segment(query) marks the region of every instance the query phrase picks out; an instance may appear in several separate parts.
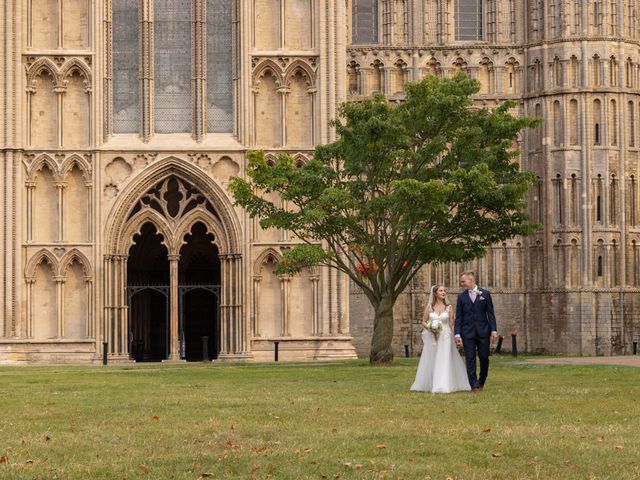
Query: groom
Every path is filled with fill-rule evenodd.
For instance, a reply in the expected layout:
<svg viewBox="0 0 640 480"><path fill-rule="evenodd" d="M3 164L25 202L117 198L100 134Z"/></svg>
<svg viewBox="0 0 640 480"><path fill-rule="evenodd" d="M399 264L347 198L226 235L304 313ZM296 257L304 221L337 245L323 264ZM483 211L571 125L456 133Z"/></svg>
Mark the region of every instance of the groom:
<svg viewBox="0 0 640 480"><path fill-rule="evenodd" d="M467 371L469 382L473 392L478 392L482 390L488 374L490 340L492 344L497 337L497 329L492 300L490 294L487 290L478 288L476 284L474 272L467 271L460 274L460 283L465 289L458 296L456 309L454 329L456 345L462 345L465 353ZM476 351L480 362L480 375L478 379L476 372Z"/></svg>

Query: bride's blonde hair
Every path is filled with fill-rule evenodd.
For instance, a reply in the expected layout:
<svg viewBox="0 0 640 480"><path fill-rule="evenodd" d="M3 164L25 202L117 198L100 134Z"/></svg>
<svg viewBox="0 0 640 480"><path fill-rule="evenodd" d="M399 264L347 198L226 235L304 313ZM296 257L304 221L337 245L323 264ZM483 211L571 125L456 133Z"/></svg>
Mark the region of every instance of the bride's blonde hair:
<svg viewBox="0 0 640 480"><path fill-rule="evenodd" d="M437 300L436 292L441 288L445 288L443 287L445 286L436 284L432 286L430 292L429 296L430 300L428 305L430 310L432 311L434 310L434 306ZM445 306L449 306L450 304L447 299L446 296L443 301L444 301Z"/></svg>

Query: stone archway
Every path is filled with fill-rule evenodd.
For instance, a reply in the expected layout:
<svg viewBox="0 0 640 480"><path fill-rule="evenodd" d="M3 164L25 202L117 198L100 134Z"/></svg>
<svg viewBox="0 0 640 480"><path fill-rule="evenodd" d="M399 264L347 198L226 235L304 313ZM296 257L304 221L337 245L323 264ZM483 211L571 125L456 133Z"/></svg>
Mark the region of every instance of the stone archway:
<svg viewBox="0 0 640 480"><path fill-rule="evenodd" d="M186 356L186 325L183 321L186 305L181 300L187 293L199 289L187 288L181 281L181 256L195 236L206 237L217 253L219 287L209 282L205 288L216 294L216 329L212 356L223 359L239 359L248 357L248 330L245 324L242 293L242 256L240 249L241 230L229 199L214 181L194 165L169 156L144 172L144 176L124 191L107 222L106 241L107 252L104 261L104 303L103 334L112 358L129 359L131 354L128 286L134 286L127 280L127 267L130 249L146 225L151 225L162 239L168 263L168 283L165 290L168 303L168 360L178 360ZM187 250L190 256L199 253ZM183 261L183 270L187 264ZM191 328L197 330L194 323Z"/></svg>

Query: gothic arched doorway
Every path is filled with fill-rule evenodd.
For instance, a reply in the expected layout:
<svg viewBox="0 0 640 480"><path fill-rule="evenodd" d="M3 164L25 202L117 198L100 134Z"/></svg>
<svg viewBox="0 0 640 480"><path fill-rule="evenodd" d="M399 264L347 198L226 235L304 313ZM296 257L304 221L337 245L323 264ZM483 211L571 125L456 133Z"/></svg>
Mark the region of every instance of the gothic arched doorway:
<svg viewBox="0 0 640 480"><path fill-rule="evenodd" d="M134 244L130 247L127 265L127 296L129 311L129 337L131 358L137 361L160 361L166 359L169 353L169 303L168 298L169 272L168 253L167 249L162 243L162 237L152 223L145 223L138 234L134 236Z"/></svg>
<svg viewBox="0 0 640 480"><path fill-rule="evenodd" d="M120 195L107 220L103 274L104 284L104 308L102 337L108 346L108 352L112 359L140 358L131 336L135 336L132 327L138 320L129 321L136 312L135 295L147 296L166 309L169 325L160 333L168 338L168 349L155 348L152 358L164 356L168 360L190 359L198 360L203 358L202 337L207 337L208 358L240 359L248 356L248 330L243 308L241 226L229 198L213 178L192 163L173 157L167 157L146 168L138 181L132 182ZM146 268L149 260L136 259L144 250L144 233L147 228L155 228L154 234L163 238L159 248L163 248L162 273L156 280ZM149 284L156 281L155 285L136 285L137 280ZM133 250L132 243L141 243Z"/></svg>
<svg viewBox="0 0 640 480"><path fill-rule="evenodd" d="M205 224L198 222L192 228L190 233L185 236L185 243L180 250L179 271L180 332L182 356L185 360L205 360L217 358L220 351L220 264L218 248L214 243L214 236L208 233Z"/></svg>

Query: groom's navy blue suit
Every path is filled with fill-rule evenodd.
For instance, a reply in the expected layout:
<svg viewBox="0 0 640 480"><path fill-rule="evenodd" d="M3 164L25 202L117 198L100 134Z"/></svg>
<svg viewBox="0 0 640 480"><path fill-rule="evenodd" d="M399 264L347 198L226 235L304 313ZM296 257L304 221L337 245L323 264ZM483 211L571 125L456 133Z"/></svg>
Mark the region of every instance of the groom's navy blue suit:
<svg viewBox="0 0 640 480"><path fill-rule="evenodd" d="M454 328L455 335L460 335L463 342L468 377L471 388L476 388L484 385L488 374L490 342L491 332L497 331L496 322L491 295L487 290L479 289L482 293L476 296L475 302L472 302L469 291L465 290L458 295ZM480 362L480 375L478 379L476 372L476 351Z"/></svg>

